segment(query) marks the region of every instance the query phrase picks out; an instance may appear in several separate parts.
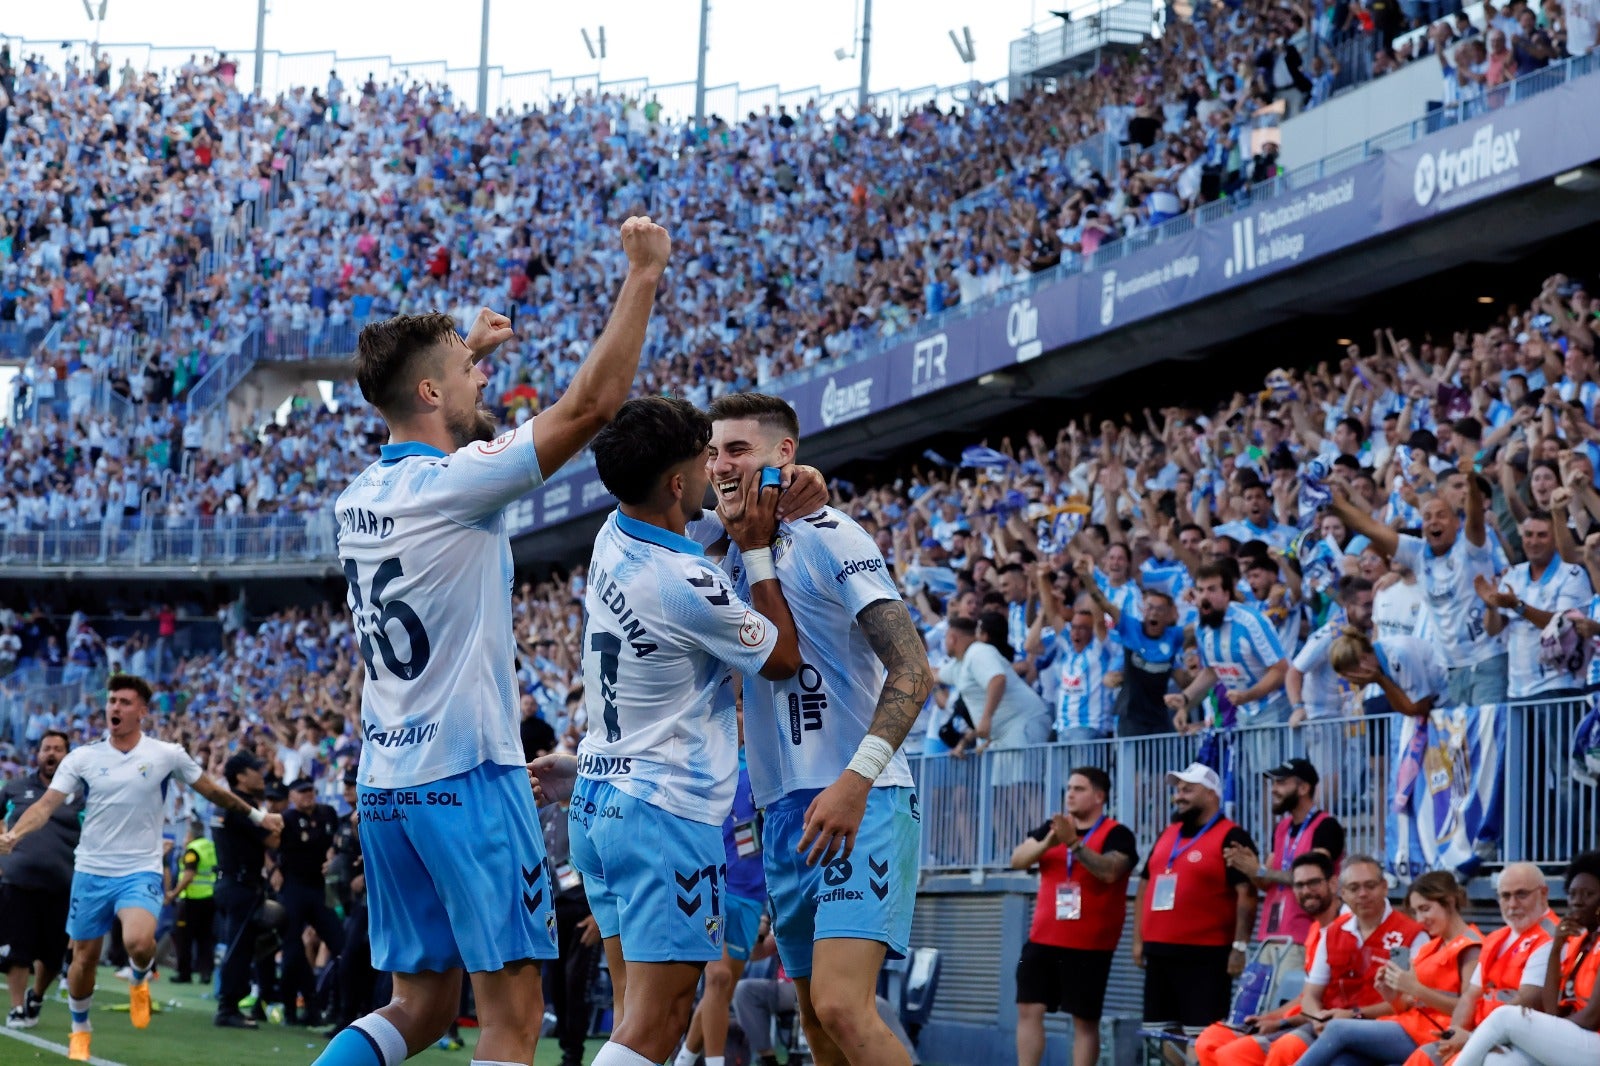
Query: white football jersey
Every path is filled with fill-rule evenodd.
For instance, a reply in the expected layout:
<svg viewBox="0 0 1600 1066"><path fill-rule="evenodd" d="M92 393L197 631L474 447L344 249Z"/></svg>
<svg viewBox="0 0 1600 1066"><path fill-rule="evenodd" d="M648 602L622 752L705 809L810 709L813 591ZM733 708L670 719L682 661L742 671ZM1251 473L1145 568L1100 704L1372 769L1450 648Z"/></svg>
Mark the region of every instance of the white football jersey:
<svg viewBox="0 0 1600 1066"><path fill-rule="evenodd" d="M1474 581L1480 574L1493 583L1497 574L1494 539L1487 536L1484 546L1472 546L1463 527L1449 551L1437 556L1422 538L1401 534L1395 560L1416 573L1423 591L1422 632L1437 645L1449 669L1477 664L1504 651L1504 635L1488 635L1484 619L1485 607L1476 595Z"/></svg>
<svg viewBox="0 0 1600 1066"><path fill-rule="evenodd" d="M747 672L744 678L745 735L748 766L757 806L767 806L787 793L829 787L845 769L871 724L887 673L855 621L860 611L875 602L901 599L886 564L871 537L852 518L827 507L807 517L781 523L773 553L776 571L797 628L803 665L794 678L776 683ZM875 786L911 786L913 782L903 751L897 751ZM741 595L748 595L748 582L739 550L731 544L723 564Z"/></svg>
<svg viewBox="0 0 1600 1066"><path fill-rule="evenodd" d="M586 622L582 644L585 705L589 729L578 748L580 776L606 781L622 792L684 818L719 826L729 817L738 778L738 727L730 671L756 677L777 644L777 627L747 605L696 542L617 512L612 514L597 536L585 591Z"/></svg>
<svg viewBox="0 0 1600 1066"><path fill-rule="evenodd" d="M166 797L176 777L181 786L191 785L202 776L202 769L181 746L144 735L128 753L119 751L106 739L74 749L61 761L49 788L70 797L77 792L85 796L85 813L74 864L77 871L107 877L161 872Z"/></svg>
<svg viewBox="0 0 1600 1066"><path fill-rule="evenodd" d="M1508 699L1524 699L1548 692L1582 687L1580 675L1541 661L1540 648L1543 629L1525 620L1518 611L1502 611L1507 623L1503 631L1508 651ZM1512 567L1501 576L1500 585L1536 609L1560 616L1571 610L1586 610L1594 591L1588 574L1583 567L1554 558L1546 566L1540 580L1532 580L1530 563L1524 562Z"/></svg>
<svg viewBox="0 0 1600 1066"><path fill-rule="evenodd" d="M348 601L367 674L362 693L361 783L378 788L410 787L440 780L487 763L524 766L517 695L511 601L513 562L502 509L542 483L531 421L491 441L474 443L449 455L419 441L382 447L380 460L363 471L335 501L339 554L349 586Z"/></svg>

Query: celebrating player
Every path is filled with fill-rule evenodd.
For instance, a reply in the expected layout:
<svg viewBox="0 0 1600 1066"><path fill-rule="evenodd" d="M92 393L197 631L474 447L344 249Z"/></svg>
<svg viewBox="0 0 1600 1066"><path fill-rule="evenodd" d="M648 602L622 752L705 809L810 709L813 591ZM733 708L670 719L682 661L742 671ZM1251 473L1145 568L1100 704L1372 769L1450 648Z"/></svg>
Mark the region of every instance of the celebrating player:
<svg viewBox="0 0 1600 1066"><path fill-rule="evenodd" d="M481 1031L475 1054L480 1061L530 1064L544 1010L537 961L556 954L555 916L519 732L510 592L512 559L503 510L553 474L613 418L632 388L656 292L672 248L667 232L647 218L631 218L620 229L630 267L609 323L562 398L527 423L498 437L481 398L488 381L478 363L512 335L509 319L484 310L463 342L448 315L401 316L361 331L356 375L363 394L387 422L391 443L337 500L339 552L349 585L349 603L366 668L358 794L374 968L394 972L394 999L339 1033L317 1061L320 1066L394 1066L440 1039L457 1013L463 971L471 973Z"/></svg>
<svg viewBox="0 0 1600 1066"><path fill-rule="evenodd" d="M909 1055L876 1012L875 987L886 949L905 954L915 900L920 817L908 765L899 747L916 720L934 682L925 646L871 537L845 514L827 508L781 523L771 560L791 598L803 662L793 679L777 682L747 674L744 683L748 764L756 805L766 810L763 844L768 883L776 913L774 932L785 970L794 978L802 1020L818 1066L909 1066ZM710 475L719 499L736 500L762 468L792 463L800 431L794 409L779 397L737 393L713 401ZM723 562L741 595L764 569L748 560L735 542Z"/></svg>
<svg viewBox="0 0 1600 1066"><path fill-rule="evenodd" d="M732 593L725 577L684 532L687 522L698 519L707 492L706 451L711 431L707 416L684 400L652 397L629 401L593 443L598 475L621 504L597 537L587 588L583 675L590 730L578 749L576 786L570 808L572 861L579 870L604 943L618 1005L611 1039L595 1059L596 1066L630 1066L664 1061L687 1026L701 969L722 954L725 867L721 827L732 806L737 778L737 723L729 669L779 679L792 677L800 663L794 624L769 560L780 488L763 485L758 472L720 506L726 530L751 561L753 609Z"/></svg>
<svg viewBox="0 0 1600 1066"><path fill-rule="evenodd" d="M167 781L174 776L219 807L245 814L268 830L281 828L282 817L257 810L206 775L182 747L144 735L142 725L152 690L142 678L118 674L107 679L107 737L72 751L59 763L45 796L27 810L8 833L0 834L0 854L8 854L21 838L43 826L58 807L79 791L87 794L83 826L76 853L67 928L72 950L68 981L70 1022L69 1059L90 1060L91 1025L89 1019L103 938L119 920L131 967L130 1018L136 1029L148 1027L152 1010L147 976L154 963L156 925L162 905L162 832Z"/></svg>

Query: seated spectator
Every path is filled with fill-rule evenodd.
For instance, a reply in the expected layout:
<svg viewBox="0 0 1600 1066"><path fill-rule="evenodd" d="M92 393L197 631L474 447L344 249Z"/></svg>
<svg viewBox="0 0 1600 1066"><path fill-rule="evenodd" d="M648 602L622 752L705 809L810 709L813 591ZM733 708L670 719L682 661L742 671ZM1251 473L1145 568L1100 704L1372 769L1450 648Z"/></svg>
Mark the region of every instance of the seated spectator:
<svg viewBox="0 0 1600 1066"><path fill-rule="evenodd" d="M1194 1043L1194 1053L1201 1066L1264 1066L1273 1038L1284 1031L1306 1023L1299 996L1294 1001L1278 1009L1244 1018L1245 1034L1225 1023L1216 1023L1204 1030ZM1308 918L1303 943L1306 971L1309 975L1326 924L1332 924L1341 909L1334 888L1334 862L1323 852L1310 852L1295 858L1290 873L1290 887L1297 906Z"/></svg>
<svg viewBox="0 0 1600 1066"><path fill-rule="evenodd" d="M1392 955L1377 976L1377 987L1393 1010L1392 1016L1380 1020L1332 1019L1301 1061L1304 1066L1329 1066L1333 1063L1378 1066L1405 1061L1420 1045L1432 1042L1444 1031L1478 962L1483 936L1461 914L1468 900L1465 890L1448 872L1436 871L1419 876L1407 893L1408 903L1430 939L1401 965Z"/></svg>
<svg viewBox="0 0 1600 1066"><path fill-rule="evenodd" d="M1377 982L1395 947L1408 946L1414 956L1428 940L1428 934L1416 920L1390 907L1381 863L1371 856L1351 856L1341 873L1342 898L1348 911L1326 927L1314 954L1301 1000L1303 1024L1299 1024L1270 1043L1265 1066L1294 1066L1319 1039L1328 1025L1337 1020L1384 1018L1395 1011Z"/></svg>
<svg viewBox="0 0 1600 1066"><path fill-rule="evenodd" d="M1600 852L1593 851L1577 856L1565 871L1569 910L1552 939L1559 948L1550 952L1540 1009L1496 1010L1475 1030L1455 1060L1455 1066L1565 1066L1596 1061L1600 1049L1600 941Z"/></svg>
<svg viewBox="0 0 1600 1066"><path fill-rule="evenodd" d="M1477 967L1452 1014L1450 1030L1433 1042L1425 1043L1407 1059L1405 1066L1444 1066L1459 1052L1470 1035L1492 1013L1505 1006L1538 1009L1542 1002L1543 986L1554 935L1560 920L1549 907L1549 889L1544 875L1531 863L1511 863L1501 872L1496 881L1497 898L1505 925L1485 938Z"/></svg>

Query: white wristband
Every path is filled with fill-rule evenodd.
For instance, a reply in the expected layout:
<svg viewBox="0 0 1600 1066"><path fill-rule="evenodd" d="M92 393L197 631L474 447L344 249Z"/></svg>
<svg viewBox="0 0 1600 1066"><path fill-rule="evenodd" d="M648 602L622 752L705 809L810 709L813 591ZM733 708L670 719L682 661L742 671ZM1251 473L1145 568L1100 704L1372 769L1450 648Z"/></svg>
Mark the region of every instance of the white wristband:
<svg viewBox="0 0 1600 1066"><path fill-rule="evenodd" d="M759 582L776 579L776 575L770 547L747 550L743 550L741 554L746 571L748 583L752 587Z"/></svg>
<svg viewBox="0 0 1600 1066"><path fill-rule="evenodd" d="M248 816L252 823L258 826L263 824L266 814L261 809L252 807L249 812Z"/></svg>
<svg viewBox="0 0 1600 1066"><path fill-rule="evenodd" d="M894 749L885 740L869 734L862 741L846 768L859 774L870 782L874 782L887 766L894 754Z"/></svg>

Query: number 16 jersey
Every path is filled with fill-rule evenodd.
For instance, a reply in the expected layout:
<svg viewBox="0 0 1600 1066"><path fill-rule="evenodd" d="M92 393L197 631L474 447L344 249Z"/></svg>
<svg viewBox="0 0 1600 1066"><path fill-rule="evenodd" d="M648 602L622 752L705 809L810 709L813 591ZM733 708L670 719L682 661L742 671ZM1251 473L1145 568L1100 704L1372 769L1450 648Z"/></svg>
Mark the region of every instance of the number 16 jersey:
<svg viewBox="0 0 1600 1066"><path fill-rule="evenodd" d="M491 441L473 443L449 455L418 441L382 447L381 458L358 476L336 501L338 551L349 588L347 599L366 673L362 693L360 783L380 790L421 785L463 773L485 763L524 765L516 690L511 598L513 563L503 509L542 483L531 421Z"/></svg>
<svg viewBox="0 0 1600 1066"><path fill-rule="evenodd" d="M617 512L609 518L597 536L585 592L586 621L582 650L587 733L578 748L579 776L603 781L634 798L684 818L720 827L731 809L737 780L737 721L729 669L756 677L777 644L776 626L746 605L696 542Z"/></svg>

